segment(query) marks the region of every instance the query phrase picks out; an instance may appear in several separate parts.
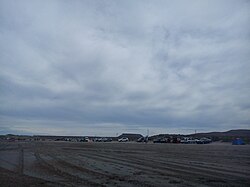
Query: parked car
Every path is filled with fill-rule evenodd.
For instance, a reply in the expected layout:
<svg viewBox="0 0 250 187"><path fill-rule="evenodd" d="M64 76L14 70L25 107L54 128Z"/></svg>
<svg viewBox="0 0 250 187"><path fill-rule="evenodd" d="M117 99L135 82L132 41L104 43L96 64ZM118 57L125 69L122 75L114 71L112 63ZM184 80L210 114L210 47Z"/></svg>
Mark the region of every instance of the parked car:
<svg viewBox="0 0 250 187"><path fill-rule="evenodd" d="M87 138L83 138L78 141L80 142L89 142L89 139Z"/></svg>
<svg viewBox="0 0 250 187"><path fill-rule="evenodd" d="M102 142L111 142L112 140L112 138L108 138L104 137L106 138L102 138Z"/></svg>
<svg viewBox="0 0 250 187"><path fill-rule="evenodd" d="M126 137L121 137L123 138L118 139L118 142L126 142L130 140Z"/></svg>
<svg viewBox="0 0 250 187"><path fill-rule="evenodd" d="M111 142L112 140L112 138L102 137L100 138L96 138L92 141L97 142Z"/></svg>
<svg viewBox="0 0 250 187"><path fill-rule="evenodd" d="M196 141L197 144L207 144L212 142L212 140L208 138L201 138L201 139Z"/></svg>
<svg viewBox="0 0 250 187"><path fill-rule="evenodd" d="M148 141L148 136L144 137L141 137L137 139L137 142L143 142L147 143Z"/></svg>
<svg viewBox="0 0 250 187"><path fill-rule="evenodd" d="M154 140L153 139L153 143L167 143L167 140L164 138L158 138Z"/></svg>
<svg viewBox="0 0 250 187"><path fill-rule="evenodd" d="M180 141L180 143L189 144L196 144L196 141L198 140L191 139L193 138L185 137Z"/></svg>
<svg viewBox="0 0 250 187"><path fill-rule="evenodd" d="M181 140L179 138L175 137L172 139L172 143L181 143Z"/></svg>

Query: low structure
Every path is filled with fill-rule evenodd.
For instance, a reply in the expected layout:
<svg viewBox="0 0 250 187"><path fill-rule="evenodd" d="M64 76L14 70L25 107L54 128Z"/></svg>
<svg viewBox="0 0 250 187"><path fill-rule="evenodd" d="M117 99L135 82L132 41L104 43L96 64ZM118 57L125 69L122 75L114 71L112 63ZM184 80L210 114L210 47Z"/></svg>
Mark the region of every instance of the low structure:
<svg viewBox="0 0 250 187"><path fill-rule="evenodd" d="M232 141L232 145L245 145L244 141L240 138L237 138Z"/></svg>
<svg viewBox="0 0 250 187"><path fill-rule="evenodd" d="M137 141L139 138L144 137L140 134L126 133L121 134L119 137L118 135L118 139L124 138L128 138L130 142L131 141Z"/></svg>

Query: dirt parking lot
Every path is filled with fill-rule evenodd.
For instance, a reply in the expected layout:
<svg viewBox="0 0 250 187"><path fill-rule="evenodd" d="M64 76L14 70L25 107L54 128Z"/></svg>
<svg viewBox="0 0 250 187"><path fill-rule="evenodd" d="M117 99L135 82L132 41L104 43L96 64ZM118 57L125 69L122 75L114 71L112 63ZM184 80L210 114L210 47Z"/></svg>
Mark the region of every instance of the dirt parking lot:
<svg viewBox="0 0 250 187"><path fill-rule="evenodd" d="M125 143L110 142L112 143L95 143L91 142L83 143L55 142L0 142L0 182L1 186L88 186L92 187L105 186L146 186L144 187L161 186L250 186L250 145L238 146L233 146L228 144L188 145L181 144Z"/></svg>

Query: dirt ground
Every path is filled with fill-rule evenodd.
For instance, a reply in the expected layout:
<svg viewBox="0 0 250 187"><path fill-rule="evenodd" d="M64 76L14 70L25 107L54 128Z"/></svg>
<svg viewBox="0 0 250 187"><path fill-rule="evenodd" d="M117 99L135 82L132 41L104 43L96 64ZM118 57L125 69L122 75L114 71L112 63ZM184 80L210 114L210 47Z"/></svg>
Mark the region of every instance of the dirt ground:
<svg viewBox="0 0 250 187"><path fill-rule="evenodd" d="M0 142L0 183L2 187L9 186L35 186L88 186L92 187L105 186L121 186L125 187L140 186L150 187L155 186L159 187L164 186L250 186L250 145L238 146L226 144L188 145L184 144L122 143L113 142L109 143L97 143L89 142L85 143L53 142Z"/></svg>

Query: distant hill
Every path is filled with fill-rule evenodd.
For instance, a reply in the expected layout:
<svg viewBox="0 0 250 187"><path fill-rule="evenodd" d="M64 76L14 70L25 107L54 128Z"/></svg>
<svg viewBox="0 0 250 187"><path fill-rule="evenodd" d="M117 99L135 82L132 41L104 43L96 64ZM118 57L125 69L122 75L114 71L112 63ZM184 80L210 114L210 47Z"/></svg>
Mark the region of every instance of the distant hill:
<svg viewBox="0 0 250 187"><path fill-rule="evenodd" d="M243 139L245 143L250 143L250 130L246 129L239 129L235 130L231 130L224 132L216 132L202 133L192 134L188 136L198 137L196 138L206 137L210 137L213 141L217 141L230 142L236 138L241 138Z"/></svg>
<svg viewBox="0 0 250 187"><path fill-rule="evenodd" d="M249 137L250 139L250 130L244 129L239 129L235 130L231 130L224 132L215 132L203 133L199 133L188 135L191 136L202 137L206 136L213 137L227 137L225 136L234 137Z"/></svg>
<svg viewBox="0 0 250 187"><path fill-rule="evenodd" d="M246 129L239 129L235 130L231 130L224 132L217 132L199 133L186 135L176 134L163 134L155 135L148 138L151 140L153 140L158 138L169 137L180 137L178 138L185 137L192 137L197 138L208 137L212 139L214 141L219 141L230 142L236 138L242 138L246 143L250 143L250 130Z"/></svg>

